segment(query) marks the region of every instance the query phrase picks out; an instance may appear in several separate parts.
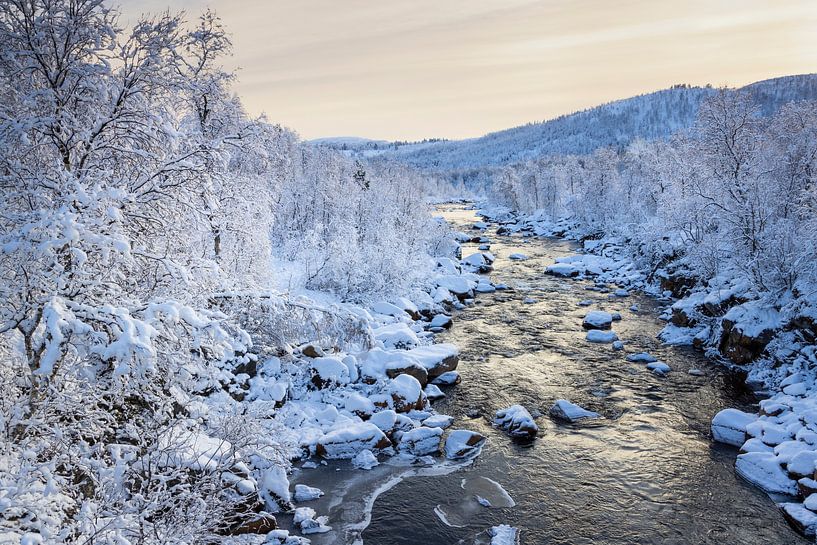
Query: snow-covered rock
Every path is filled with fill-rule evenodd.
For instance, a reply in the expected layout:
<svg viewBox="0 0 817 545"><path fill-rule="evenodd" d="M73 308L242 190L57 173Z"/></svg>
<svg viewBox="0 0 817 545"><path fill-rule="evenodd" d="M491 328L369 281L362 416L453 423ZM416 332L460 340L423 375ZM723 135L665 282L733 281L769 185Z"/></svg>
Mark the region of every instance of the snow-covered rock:
<svg viewBox="0 0 817 545"><path fill-rule="evenodd" d="M452 431L445 440L445 453L447 458L452 459L462 459L477 455L486 441L486 437L476 432L461 429Z"/></svg>
<svg viewBox="0 0 817 545"><path fill-rule="evenodd" d="M809 445L808 449L805 449L793 455L790 460L786 463L786 468L789 474L797 478L810 477L815 474L815 468L817 461L817 451L811 450L813 446ZM815 503L817 503L817 497L815 497Z"/></svg>
<svg viewBox="0 0 817 545"><path fill-rule="evenodd" d="M450 328L452 324L452 320L450 316L443 314L438 314L434 316L429 324L429 328Z"/></svg>
<svg viewBox="0 0 817 545"><path fill-rule="evenodd" d="M380 314L387 316L398 317L402 317L405 315L405 311L401 308L396 305L383 301L381 301L376 303L371 306L372 309L375 313Z"/></svg>
<svg viewBox="0 0 817 545"><path fill-rule="evenodd" d="M390 349L408 349L418 346L420 342L416 334L407 324L398 322L399 323L387 324L373 330L373 333L376 340L382 343L385 348Z"/></svg>
<svg viewBox="0 0 817 545"><path fill-rule="evenodd" d="M585 419L592 419L601 418L601 415L595 412L587 410L564 399L561 399L556 401L550 409L550 415L557 419L572 422L576 422Z"/></svg>
<svg viewBox="0 0 817 545"><path fill-rule="evenodd" d="M324 533L330 531L331 527L326 525L329 519L325 516L316 517L316 511L309 507L297 507L294 512L293 523L300 527L302 533L307 534Z"/></svg>
<svg viewBox="0 0 817 545"><path fill-rule="evenodd" d="M459 351L455 345L444 343L418 347L406 352L413 358L421 364L427 371L430 379L436 378L444 373L455 370L459 361Z"/></svg>
<svg viewBox="0 0 817 545"><path fill-rule="evenodd" d="M345 365L341 358L333 357L318 357L310 361L311 384L316 388L320 389L347 384L350 379L348 367Z"/></svg>
<svg viewBox="0 0 817 545"><path fill-rule="evenodd" d="M437 278L436 281L437 286L443 288L452 293L458 296L466 296L471 294L473 287L473 283L468 280L461 275L445 275Z"/></svg>
<svg viewBox="0 0 817 545"><path fill-rule="evenodd" d="M735 465L737 473L746 480L768 493L784 494L793 496L797 494L797 482L791 479L779 463L776 456L772 453L756 452L751 452L738 455Z"/></svg>
<svg viewBox="0 0 817 545"><path fill-rule="evenodd" d="M317 499L325 494L323 492L320 488L311 487L303 484L296 484L293 497L294 501L300 503Z"/></svg>
<svg viewBox="0 0 817 545"><path fill-rule="evenodd" d="M538 427L530 413L522 405L513 405L505 409L497 411L494 423L497 426L505 430L512 436L516 437L533 438L538 432Z"/></svg>
<svg viewBox="0 0 817 545"><path fill-rule="evenodd" d="M437 453L440 449L440 445L443 433L443 429L438 427L430 427L422 426L402 434L398 446L398 451L415 456L423 456Z"/></svg>
<svg viewBox="0 0 817 545"><path fill-rule="evenodd" d="M368 398L356 392L351 392L346 399L344 406L346 410L365 420L371 417L375 412L376 408L373 402Z"/></svg>
<svg viewBox="0 0 817 545"><path fill-rule="evenodd" d="M799 531L806 536L810 537L814 537L817 529L817 514L801 503L781 503L779 506L786 519Z"/></svg>
<svg viewBox="0 0 817 545"><path fill-rule="evenodd" d="M310 545L310 540L306 538L298 536L290 535L289 531L280 529L275 529L266 534L264 545Z"/></svg>
<svg viewBox="0 0 817 545"><path fill-rule="evenodd" d="M716 414L711 423L711 429L714 440L723 443L739 447L746 441L746 426L756 420L757 416L731 408L727 408Z"/></svg>
<svg viewBox="0 0 817 545"><path fill-rule="evenodd" d="M593 330L594 329L610 329L613 319L610 313L598 310L594 310L587 313L584 318L582 324L585 329Z"/></svg>
<svg viewBox="0 0 817 545"><path fill-rule="evenodd" d="M647 369L658 375L664 375L670 372L671 370L670 366L663 362L658 361L647 364Z"/></svg>
<svg viewBox="0 0 817 545"><path fill-rule="evenodd" d="M422 425L429 427L436 427L446 429L452 425L454 420L452 416L441 414L436 414L431 416L430 416L422 421Z"/></svg>
<svg viewBox="0 0 817 545"><path fill-rule="evenodd" d="M316 447L316 454L328 459L351 459L363 450L382 450L390 447L391 443L384 433L375 425L369 422L344 422L341 426L323 435L318 441Z"/></svg>
<svg viewBox="0 0 817 545"><path fill-rule="evenodd" d="M379 462L371 450L362 450L353 457L352 460L353 467L357 469L369 470L379 465Z"/></svg>
<svg viewBox="0 0 817 545"><path fill-rule="evenodd" d="M574 266L570 264L566 263L556 263L556 264L548 266L545 271L545 273L555 276L562 277L575 277L580 274L580 270Z"/></svg>
<svg viewBox="0 0 817 545"><path fill-rule="evenodd" d="M594 343L600 343L604 344L609 343L619 340L619 339L616 333L612 331L607 331L596 329L592 329L587 332L586 337L586 341Z"/></svg>
<svg viewBox="0 0 817 545"><path fill-rule="evenodd" d="M491 264L493 260L486 253L478 252L468 256L461 261L462 265L468 270L475 272L483 273L490 272L492 268Z"/></svg>
<svg viewBox="0 0 817 545"><path fill-rule="evenodd" d="M427 384L424 389L425 396L430 400L433 401L447 397L438 386L434 384Z"/></svg>
<svg viewBox="0 0 817 545"><path fill-rule="evenodd" d="M407 374L402 374L390 380L383 392L390 397L389 404L396 412L401 413L407 412L414 409L422 409L425 405L425 399L422 386L418 380L412 376Z"/></svg>
<svg viewBox="0 0 817 545"><path fill-rule="evenodd" d="M630 354L626 356L626 360L630 362L643 363L652 363L658 361L655 357L645 352L637 353Z"/></svg>
<svg viewBox="0 0 817 545"><path fill-rule="evenodd" d="M510 260L519 261L525 260L529 259L527 255L522 253L513 253L508 256Z"/></svg>
<svg viewBox="0 0 817 545"><path fill-rule="evenodd" d="M461 382L460 374L456 371L448 371L434 378L431 382L438 385L445 386L449 386L457 384Z"/></svg>

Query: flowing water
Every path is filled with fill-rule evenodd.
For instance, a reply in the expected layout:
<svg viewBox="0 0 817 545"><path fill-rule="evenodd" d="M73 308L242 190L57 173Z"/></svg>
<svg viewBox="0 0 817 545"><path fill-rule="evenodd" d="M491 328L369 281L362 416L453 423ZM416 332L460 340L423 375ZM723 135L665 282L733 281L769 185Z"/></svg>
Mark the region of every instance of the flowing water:
<svg viewBox="0 0 817 545"><path fill-rule="evenodd" d="M367 545L426 545L485 542L485 529L503 523L520 528L522 545L555 544L797 544L807 542L790 528L767 496L734 474L735 449L712 443L708 427L714 413L726 407L750 408L752 400L739 381L692 349L663 346L655 338L664 323L658 318L662 303L645 296L615 297L585 289L592 283L545 276L542 271L557 257L576 253L574 244L557 240L497 236L493 227L487 231L496 260L491 280L508 284L513 289L479 296L473 305L458 313L451 331L438 335L438 340L459 346L462 384L446 389L447 397L433 405L439 412L457 417L454 426L478 431L490 438L480 457L466 467L400 468L385 464L368 473L334 465L306 472L294 479L323 487L328 494L315 508L333 521L360 521L343 527L345 534L313 535L313 543L338 543L360 534ZM536 419L541 431L533 442L519 443L489 424L496 410L518 403L545 415ZM609 344L588 344L580 320L592 308L620 312L624 318L612 327L627 344L624 352L614 352ZM604 415L604 419L576 426L556 423L547 416L548 408L561 397ZM652 375L643 364L625 362L624 353L648 351L674 369L665 378ZM439 212L458 229L469 232L476 215L464 206L446 205ZM527 261L510 261L507 256L517 251L530 256ZM464 244L463 256L478 250L476 244ZM703 370L704 377L688 375L692 368ZM373 504L371 522L365 515ZM591 299L591 307L577 305Z"/></svg>

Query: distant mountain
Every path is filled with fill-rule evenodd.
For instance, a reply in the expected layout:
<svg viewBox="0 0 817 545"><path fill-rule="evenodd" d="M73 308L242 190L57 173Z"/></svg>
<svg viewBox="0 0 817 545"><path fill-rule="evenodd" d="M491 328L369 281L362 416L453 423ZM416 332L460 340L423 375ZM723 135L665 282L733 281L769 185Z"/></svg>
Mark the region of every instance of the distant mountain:
<svg viewBox="0 0 817 545"><path fill-rule="evenodd" d="M459 170L510 164L549 154L587 154L601 147L624 147L637 138L651 139L664 138L693 124L702 100L717 91L711 87L698 87L679 85L668 89L620 100L546 121L533 123L489 134L478 138L456 141L433 141L413 144L397 143L369 145L362 146L356 151L365 155L385 155L421 168L439 171ZM803 100L817 100L817 74L806 74L770 79L754 83L742 88L754 96L763 115L771 115L787 102Z"/></svg>
<svg viewBox="0 0 817 545"><path fill-rule="evenodd" d="M415 150L429 144L434 144L447 141L442 139L427 139L417 142L413 142L377 140L358 137L328 137L310 140L308 143L317 146L327 147L352 154L375 155L395 151L403 147L410 147Z"/></svg>

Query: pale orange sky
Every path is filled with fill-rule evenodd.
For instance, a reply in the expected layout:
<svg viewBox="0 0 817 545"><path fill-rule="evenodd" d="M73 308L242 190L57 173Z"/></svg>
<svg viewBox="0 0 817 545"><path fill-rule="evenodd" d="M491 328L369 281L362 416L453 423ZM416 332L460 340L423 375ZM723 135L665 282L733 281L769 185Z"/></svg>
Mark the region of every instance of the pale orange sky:
<svg viewBox="0 0 817 545"><path fill-rule="evenodd" d="M539 120L678 83L742 85L757 80L789 74L817 72L817 0L628 0L533 1L525 0L131 0L120 4L127 23L144 11L185 10L191 19L207 6L216 10L232 35L235 53L226 66L239 69L236 89L248 110L295 129L304 137L347 136L408 140L430 137L463 138Z"/></svg>

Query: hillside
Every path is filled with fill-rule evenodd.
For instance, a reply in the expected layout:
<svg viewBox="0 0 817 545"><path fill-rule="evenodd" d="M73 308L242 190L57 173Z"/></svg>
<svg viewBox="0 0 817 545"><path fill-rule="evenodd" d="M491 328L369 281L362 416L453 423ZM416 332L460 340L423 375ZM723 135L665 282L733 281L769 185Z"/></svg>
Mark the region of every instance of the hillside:
<svg viewBox="0 0 817 545"><path fill-rule="evenodd" d="M587 154L600 147L623 146L638 138L651 139L666 137L693 124L702 100L715 91L710 87L695 87L680 85L667 89L616 101L546 121L533 123L488 134L478 138L455 141L435 141L416 144L384 146L381 141L372 141L367 145L358 145L356 151L365 155L386 155L420 168L448 171L510 164L547 154ZM763 115L771 115L787 102L801 100L817 100L817 74L806 74L764 80L742 87L755 97ZM339 149L350 149L347 139L327 139L321 143Z"/></svg>

